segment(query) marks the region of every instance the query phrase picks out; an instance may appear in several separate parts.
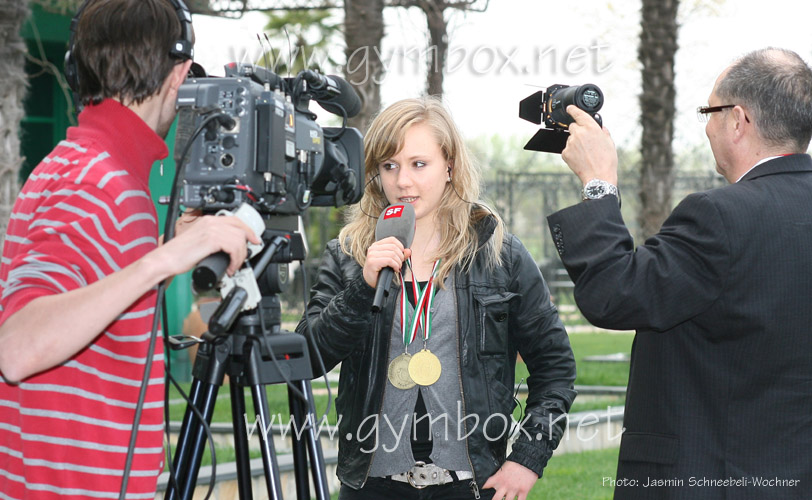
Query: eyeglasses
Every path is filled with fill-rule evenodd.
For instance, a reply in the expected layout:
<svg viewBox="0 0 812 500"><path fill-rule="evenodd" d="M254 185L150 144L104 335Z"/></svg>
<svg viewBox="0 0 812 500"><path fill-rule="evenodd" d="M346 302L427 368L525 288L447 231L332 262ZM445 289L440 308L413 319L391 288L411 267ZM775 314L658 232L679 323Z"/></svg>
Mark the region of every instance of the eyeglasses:
<svg viewBox="0 0 812 500"><path fill-rule="evenodd" d="M698 119L701 123L705 123L709 121L710 115L712 113L718 112L727 109L735 107L737 105L729 104L731 105L711 106L701 106L696 109Z"/></svg>

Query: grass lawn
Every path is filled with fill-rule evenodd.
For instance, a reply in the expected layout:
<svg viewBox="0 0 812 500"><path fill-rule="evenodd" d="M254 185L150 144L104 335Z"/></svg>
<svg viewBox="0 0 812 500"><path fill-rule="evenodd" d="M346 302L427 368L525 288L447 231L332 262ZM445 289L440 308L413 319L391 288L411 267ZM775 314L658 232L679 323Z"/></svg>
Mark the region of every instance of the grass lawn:
<svg viewBox="0 0 812 500"><path fill-rule="evenodd" d="M611 499L613 489L603 485L603 477L614 477L617 460L617 448L556 456L550 462L541 481L537 483L528 497L529 500L580 499ZM633 333L571 333L570 338L577 366L576 385L592 385L625 386L628 379L628 363L606 363L583 361L584 357L603 354L630 353ZM266 386L270 415L280 415L286 424L289 416L287 388L284 384ZM623 397L601 396L577 398L571 411L602 410L609 406L623 406ZM232 422L228 385L219 388L213 418L214 422ZM170 420L181 421L187 405L173 386L170 391ZM312 382L315 393L316 412L319 417L324 413L327 403L323 379L319 379ZM218 463L233 461L233 449L217 447ZM526 367L523 363L516 363L516 382L528 376ZM244 388L248 413L252 415L252 396L249 388ZM328 418L330 423L336 423L334 401ZM210 462L207 450L204 454L204 466ZM186 383L181 385L187 393L191 384ZM517 408L514 418L520 419L520 409ZM332 389L334 398L338 387L333 383ZM253 423L253 419L249 419L249 425Z"/></svg>
<svg viewBox="0 0 812 500"><path fill-rule="evenodd" d="M630 353L634 333L574 333L569 336L576 363L577 374L575 384L582 385L617 386L626 387L628 380L629 363L608 363L589 361L584 361L584 357L620 353ZM599 397L582 397L576 399L571 411L583 411L599 409L604 409L608 406L623 406L625 397L601 396ZM516 370L516 382L528 376L527 367L522 363L517 363Z"/></svg>
<svg viewBox="0 0 812 500"><path fill-rule="evenodd" d="M626 386L628 379L628 363L606 363L583 361L584 357L603 354L612 354L620 352L630 353L633 333L572 333L570 339L577 365L576 385ZM266 386L270 415L280 414L284 416L289 415L287 392L287 387L282 384ZM623 404L623 398L606 397L577 399L572 411L600 409L610 406L619 406ZM218 390L218 399L215 409L213 422L231 422L228 386L224 386ZM173 386L170 392L170 418L177 421L181 420L186 406ZM327 397L322 390L325 386L322 378L312 382L315 392L316 410L318 417L324 412L327 404ZM527 378L528 374L526 366L522 363L516 363L516 381ZM251 408L251 391L245 388L247 407ZM331 411L330 422L335 423L334 405ZM181 385L187 393L190 384L186 383ZM334 398L338 388L334 383L332 389Z"/></svg>
<svg viewBox="0 0 812 500"><path fill-rule="evenodd" d="M585 500L610 500L613 495L613 489L604 483L604 478L614 478L616 473L618 451L617 447L609 449L559 455L553 457L546 467L542 478L529 493L528 500L568 500L572 499Z"/></svg>
<svg viewBox="0 0 812 500"><path fill-rule="evenodd" d="M629 363L605 363L590 361L586 361L582 359L589 356L622 353L629 354L634 336L632 332L616 333L574 333L569 336L577 367L576 385L626 386L628 381Z"/></svg>
<svg viewBox="0 0 812 500"><path fill-rule="evenodd" d="M576 385L585 385L625 386L628 379L628 363L606 363L583 361L584 357L601 354L626 353L630 352L633 333L572 333L570 338L577 366ZM284 416L289 415L287 392L287 387L282 384L266 386L270 415L280 414ZM619 406L623 404L623 398L608 397L577 399L572 411L602 409L608 406ZM213 422L231 422L231 411L229 401L229 388L224 386L218 390L218 398L213 418ZM173 386L170 392L170 419L177 421L181 420L186 406ZM325 387L323 379L316 379L312 384L315 391L316 411L319 417L325 410L328 397L319 390ZM528 374L526 366L522 363L516 363L516 381L527 378ZM250 412L251 404L251 396L250 389L245 389L247 405ZM331 411L330 422L335 423L334 405ZM182 384L183 389L188 392L190 383ZM334 383L332 389L334 398L338 388Z"/></svg>

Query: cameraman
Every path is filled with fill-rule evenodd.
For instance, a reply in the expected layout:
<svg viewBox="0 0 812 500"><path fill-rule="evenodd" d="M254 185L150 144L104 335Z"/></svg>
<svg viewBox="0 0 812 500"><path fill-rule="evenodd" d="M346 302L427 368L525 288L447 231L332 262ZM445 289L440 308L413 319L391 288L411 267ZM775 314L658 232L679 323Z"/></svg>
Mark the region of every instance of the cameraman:
<svg viewBox="0 0 812 500"><path fill-rule="evenodd" d="M615 195L599 196L552 214L548 219L559 253L575 284L575 300L585 316L596 325L614 329L636 329L615 490L615 499L812 499L812 439L808 430L812 421L812 344L810 340L812 288L812 159L806 154L812 135L812 70L794 51L767 49L748 53L721 72L705 106L698 109L720 174L728 180L728 186L688 196L675 208L658 233L636 248L623 222ZM618 158L610 136L590 116L571 106L569 111L576 120L562 157L585 184L594 180L616 183Z"/></svg>
<svg viewBox="0 0 812 500"><path fill-rule="evenodd" d="M163 467L163 350L160 342L154 354L147 351L156 303L156 284L186 270L208 255L221 250L230 254L230 274L246 259L246 241L259 242L251 230L235 217L186 218L178 226L178 236L162 246L158 235L157 216L147 187L151 165L169 154L164 139L174 119L176 95L190 67L190 56L177 58L169 53L182 33L181 18L169 0L89 0L83 5L72 50L78 62L79 96L85 106L78 123L33 172L16 200L7 232L0 271L3 288L0 307L0 489L7 498L32 498L45 492L68 497L109 497L118 495L146 356L155 355L127 495L154 496L157 478Z"/></svg>

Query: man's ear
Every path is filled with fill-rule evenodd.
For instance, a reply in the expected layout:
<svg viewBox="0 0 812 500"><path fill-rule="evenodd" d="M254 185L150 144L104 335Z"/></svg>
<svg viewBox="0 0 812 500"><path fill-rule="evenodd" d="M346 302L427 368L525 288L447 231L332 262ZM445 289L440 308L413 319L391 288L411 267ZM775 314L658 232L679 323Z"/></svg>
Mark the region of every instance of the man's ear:
<svg viewBox="0 0 812 500"><path fill-rule="evenodd" d="M744 134L746 129L750 128L751 122L746 111L743 107L737 105L730 111L732 115L733 119L733 124L736 138L741 138Z"/></svg>
<svg viewBox="0 0 812 500"><path fill-rule="evenodd" d="M181 84L185 81L186 77L193 62L192 60L187 60L182 63L174 65L171 71L169 76L170 82L170 89L177 90Z"/></svg>

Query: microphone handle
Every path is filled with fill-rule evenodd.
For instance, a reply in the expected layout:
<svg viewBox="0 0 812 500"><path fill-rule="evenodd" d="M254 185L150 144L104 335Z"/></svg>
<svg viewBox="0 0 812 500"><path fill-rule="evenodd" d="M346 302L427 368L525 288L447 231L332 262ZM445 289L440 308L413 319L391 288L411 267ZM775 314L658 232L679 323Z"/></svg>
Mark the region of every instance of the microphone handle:
<svg viewBox="0 0 812 500"><path fill-rule="evenodd" d="M380 271L372 306L372 312L379 312L383 306L384 296L388 294L388 289L393 278L394 272L391 268L387 267Z"/></svg>
<svg viewBox="0 0 812 500"><path fill-rule="evenodd" d="M197 293L208 291L215 287L225 273L231 258L227 253L221 251L210 255L200 261L193 271L192 276L193 287Z"/></svg>

